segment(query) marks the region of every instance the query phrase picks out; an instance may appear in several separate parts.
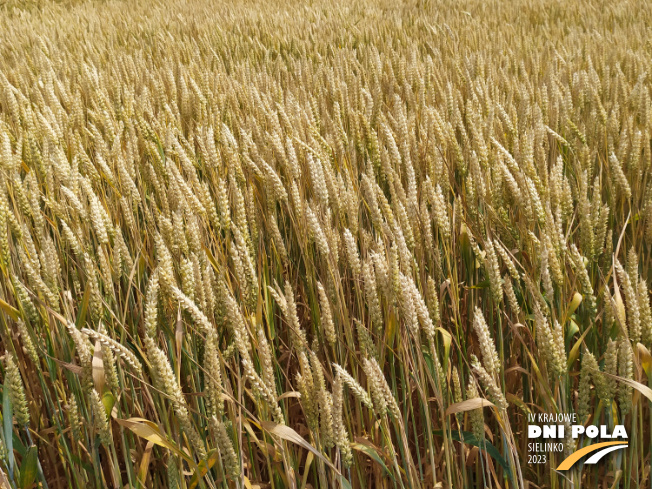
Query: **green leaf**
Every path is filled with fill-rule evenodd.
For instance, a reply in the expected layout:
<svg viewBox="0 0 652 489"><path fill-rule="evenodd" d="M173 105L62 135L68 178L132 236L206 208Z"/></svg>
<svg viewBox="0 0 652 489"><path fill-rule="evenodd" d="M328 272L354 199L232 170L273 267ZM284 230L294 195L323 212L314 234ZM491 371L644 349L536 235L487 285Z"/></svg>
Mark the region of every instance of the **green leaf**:
<svg viewBox="0 0 652 489"><path fill-rule="evenodd" d="M107 391L102 397L102 402L104 406L107 416L111 416L112 411L116 400L112 393Z"/></svg>
<svg viewBox="0 0 652 489"><path fill-rule="evenodd" d="M583 299L583 297L580 293L576 292L575 292L566 312L566 320L568 320L574 313L577 309L581 303Z"/></svg>
<svg viewBox="0 0 652 489"><path fill-rule="evenodd" d="M27 453L28 448L22 441L19 435L18 429L13 432L13 445L14 451L18 453L20 455L21 459L25 457Z"/></svg>
<svg viewBox="0 0 652 489"><path fill-rule="evenodd" d="M573 364L579 356L581 344L588 333L592 328L587 328L584 332L576 342L569 353L567 365L567 369L570 370Z"/></svg>
<svg viewBox="0 0 652 489"><path fill-rule="evenodd" d="M484 451L498 462L502 466L506 473L511 474L511 471L507 462L502 456L496 447L487 440L479 441L472 433L464 431L452 431L450 434L452 439L456 441L466 443L479 448ZM433 432L436 435L443 436L443 430L437 430ZM462 435L463 439L461 439L460 434Z"/></svg>
<svg viewBox="0 0 652 489"><path fill-rule="evenodd" d="M575 335L576 334L580 332L580 331L579 327L573 318L570 318L568 322L569 323L567 329L566 338L569 342Z"/></svg>
<svg viewBox="0 0 652 489"><path fill-rule="evenodd" d="M13 410L10 397L8 387L5 385L3 389L3 418L4 440L6 446L7 452L9 474L9 478L13 480L13 471L15 462L13 444Z"/></svg>
<svg viewBox="0 0 652 489"><path fill-rule="evenodd" d="M90 286L86 288L77 316L76 321L76 325L84 325L89 305L90 297Z"/></svg>
<svg viewBox="0 0 652 489"><path fill-rule="evenodd" d="M355 442L350 445L352 449L359 451L363 453L369 457L377 463L383 468L385 472L392 480L395 484L395 479L393 474L390 471L387 466L381 458L376 449L372 446L370 442L364 443Z"/></svg>
<svg viewBox="0 0 652 489"><path fill-rule="evenodd" d="M485 280L480 282L472 286L468 287L470 289L482 289L489 288L490 284L489 280Z"/></svg>
<svg viewBox="0 0 652 489"><path fill-rule="evenodd" d="M352 487L350 483L344 476L345 475L340 475L339 477L339 481L341 485L342 488L347 489L352 489Z"/></svg>
<svg viewBox="0 0 652 489"><path fill-rule="evenodd" d="M29 447L26 455L22 462L20 470L20 489L30 489L35 482L38 472L38 448L34 445Z"/></svg>

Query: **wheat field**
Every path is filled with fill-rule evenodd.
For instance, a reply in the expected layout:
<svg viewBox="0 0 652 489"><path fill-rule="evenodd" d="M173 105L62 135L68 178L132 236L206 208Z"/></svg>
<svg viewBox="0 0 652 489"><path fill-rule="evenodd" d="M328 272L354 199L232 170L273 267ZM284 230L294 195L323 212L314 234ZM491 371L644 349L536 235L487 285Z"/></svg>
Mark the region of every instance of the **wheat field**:
<svg viewBox="0 0 652 489"><path fill-rule="evenodd" d="M0 488L287 488L649 488L651 451L652 315L650 304L652 223L652 5L644 1L472 0L337 2L333 1L83 0L53 1L0 1L0 338L1 364ZM596 441L584 435L572 440L568 421L562 449L532 462L528 426L533 415L573 414L580 426L625 426L628 446L597 463L556 471L564 457Z"/></svg>

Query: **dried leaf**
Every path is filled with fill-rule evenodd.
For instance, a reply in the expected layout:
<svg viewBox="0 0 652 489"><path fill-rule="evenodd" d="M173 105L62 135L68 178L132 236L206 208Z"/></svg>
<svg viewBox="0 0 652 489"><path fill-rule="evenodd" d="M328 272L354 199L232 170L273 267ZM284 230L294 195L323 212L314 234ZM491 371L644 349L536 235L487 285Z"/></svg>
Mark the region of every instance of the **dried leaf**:
<svg viewBox="0 0 652 489"><path fill-rule="evenodd" d="M636 381L607 373L603 371L603 375L613 378L617 380L626 384L635 389L647 398L652 402L652 389Z"/></svg>
<svg viewBox="0 0 652 489"><path fill-rule="evenodd" d="M101 394L104 392L105 382L105 374L103 360L102 346L100 341L96 341L94 348L94 354L92 360L92 376L94 385L97 392Z"/></svg>
<svg viewBox="0 0 652 489"><path fill-rule="evenodd" d="M482 398L474 398L450 405L445 414L448 415L469 411L486 407L496 407L494 404L487 400Z"/></svg>
<svg viewBox="0 0 652 489"><path fill-rule="evenodd" d="M325 463L340 477L341 474L334 465L310 444L294 430L288 426L282 425L269 421L264 421L260 423L264 430L283 439L294 443L311 452Z"/></svg>

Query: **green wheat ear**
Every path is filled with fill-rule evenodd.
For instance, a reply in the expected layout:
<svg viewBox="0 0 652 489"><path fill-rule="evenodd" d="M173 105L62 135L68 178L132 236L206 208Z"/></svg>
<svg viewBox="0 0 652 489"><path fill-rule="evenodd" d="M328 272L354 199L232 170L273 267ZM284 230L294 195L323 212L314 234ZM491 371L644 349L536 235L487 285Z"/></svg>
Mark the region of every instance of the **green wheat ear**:
<svg viewBox="0 0 652 489"><path fill-rule="evenodd" d="M20 372L11 353L5 351L5 378L4 383L8 388L9 396L13 409L13 413L17 423L22 427L27 427L30 421L30 417L28 405L23 382Z"/></svg>

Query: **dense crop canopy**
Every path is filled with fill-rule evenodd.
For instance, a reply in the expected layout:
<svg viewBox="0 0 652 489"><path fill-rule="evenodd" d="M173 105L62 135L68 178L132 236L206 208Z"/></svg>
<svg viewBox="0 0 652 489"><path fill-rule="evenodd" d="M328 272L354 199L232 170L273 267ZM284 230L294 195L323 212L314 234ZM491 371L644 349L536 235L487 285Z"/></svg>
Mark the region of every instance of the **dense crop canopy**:
<svg viewBox="0 0 652 489"><path fill-rule="evenodd" d="M194 0L33 2L9 0L0 4L0 343L4 353L0 466L0 487L27 487L47 481L49 487L440 487L650 487L650 403L643 395L652 367L652 316L649 296L652 201L651 4L644 2L489 1L242 2ZM529 413L574 414L580 423L626 427L630 446L592 466L562 474L553 469L587 439L570 439L538 466L528 459L527 433Z"/></svg>

